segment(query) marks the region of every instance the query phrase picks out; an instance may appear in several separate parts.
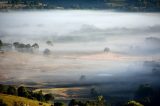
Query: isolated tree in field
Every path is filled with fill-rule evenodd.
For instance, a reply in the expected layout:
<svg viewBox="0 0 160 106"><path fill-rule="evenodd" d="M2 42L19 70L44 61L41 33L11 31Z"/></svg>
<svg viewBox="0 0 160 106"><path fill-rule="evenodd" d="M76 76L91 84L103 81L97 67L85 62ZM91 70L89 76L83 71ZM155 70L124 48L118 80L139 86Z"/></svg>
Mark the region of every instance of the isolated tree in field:
<svg viewBox="0 0 160 106"><path fill-rule="evenodd" d="M16 95L17 95L17 91L15 87L13 86L9 86L7 90L7 94Z"/></svg>
<svg viewBox="0 0 160 106"><path fill-rule="evenodd" d="M110 51L110 48L106 47L105 49L104 47L104 52L107 53L111 52Z"/></svg>
<svg viewBox="0 0 160 106"><path fill-rule="evenodd" d="M45 49L43 53L44 55L48 55L52 52L48 49Z"/></svg>
<svg viewBox="0 0 160 106"><path fill-rule="evenodd" d="M52 41L47 41L46 44L50 45L48 46L53 46L53 45Z"/></svg>
<svg viewBox="0 0 160 106"><path fill-rule="evenodd" d="M1 48L3 44L1 40L0 41L0 48Z"/></svg>

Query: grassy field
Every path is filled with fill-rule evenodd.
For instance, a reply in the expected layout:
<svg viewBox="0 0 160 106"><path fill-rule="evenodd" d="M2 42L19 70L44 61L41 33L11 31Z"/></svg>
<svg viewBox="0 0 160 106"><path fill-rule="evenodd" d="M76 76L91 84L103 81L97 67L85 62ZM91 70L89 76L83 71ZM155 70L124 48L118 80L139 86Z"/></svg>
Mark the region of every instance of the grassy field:
<svg viewBox="0 0 160 106"><path fill-rule="evenodd" d="M56 99L65 100L71 100L72 98L77 99L81 99L79 98L83 99L81 98L86 99L87 99L88 96L89 98L90 93L90 89L85 87L67 87L69 88L65 87L67 88L49 88L37 89L33 91L35 92L39 92L37 91L43 90L41 91L45 94L49 94L50 93L55 95L56 97Z"/></svg>
<svg viewBox="0 0 160 106"><path fill-rule="evenodd" d="M4 94L0 94L0 99L4 101L3 102L7 104L7 106L16 106L14 105L19 106L51 106L51 104L47 103L40 102L38 101L25 98L11 95Z"/></svg>

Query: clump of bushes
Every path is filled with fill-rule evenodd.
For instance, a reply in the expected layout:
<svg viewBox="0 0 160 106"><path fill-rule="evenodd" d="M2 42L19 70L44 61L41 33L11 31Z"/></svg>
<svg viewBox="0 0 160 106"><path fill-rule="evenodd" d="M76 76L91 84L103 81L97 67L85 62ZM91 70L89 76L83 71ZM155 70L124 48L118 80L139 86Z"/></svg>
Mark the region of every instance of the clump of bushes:
<svg viewBox="0 0 160 106"><path fill-rule="evenodd" d="M43 52L44 55L50 55L51 53L52 52L48 49L45 49Z"/></svg>
<svg viewBox="0 0 160 106"><path fill-rule="evenodd" d="M3 44L3 43L0 39L0 50L1 48Z"/></svg>
<svg viewBox="0 0 160 106"><path fill-rule="evenodd" d="M56 102L55 101L54 106L63 106L66 105L62 102Z"/></svg>
<svg viewBox="0 0 160 106"><path fill-rule="evenodd" d="M39 49L39 45L36 43L32 44L34 45L20 43L18 42L14 42L13 44L15 48L15 50L19 51L20 52L26 52L33 53L34 51Z"/></svg>
<svg viewBox="0 0 160 106"><path fill-rule="evenodd" d="M17 88L14 86L9 85L8 87L8 85L4 85L0 84L0 93L8 94L13 95L15 95L31 99L40 101L45 102L52 100L54 100L54 96L51 94L45 94L45 96L42 92L42 91L37 92L33 92L33 91L23 86L21 86Z"/></svg>
<svg viewBox="0 0 160 106"><path fill-rule="evenodd" d="M103 96L97 96L95 100L89 101L84 102L73 99L71 100L68 106L106 106L106 104L105 100Z"/></svg>

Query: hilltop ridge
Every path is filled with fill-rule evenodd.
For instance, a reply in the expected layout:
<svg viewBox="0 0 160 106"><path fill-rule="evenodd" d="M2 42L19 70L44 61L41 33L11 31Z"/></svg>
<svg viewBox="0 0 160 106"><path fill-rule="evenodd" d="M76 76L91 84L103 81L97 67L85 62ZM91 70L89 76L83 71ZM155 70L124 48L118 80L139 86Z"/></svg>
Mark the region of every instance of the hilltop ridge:
<svg viewBox="0 0 160 106"><path fill-rule="evenodd" d="M153 12L160 11L160 2L157 0L0 0L0 9L111 9L121 11L151 11Z"/></svg>

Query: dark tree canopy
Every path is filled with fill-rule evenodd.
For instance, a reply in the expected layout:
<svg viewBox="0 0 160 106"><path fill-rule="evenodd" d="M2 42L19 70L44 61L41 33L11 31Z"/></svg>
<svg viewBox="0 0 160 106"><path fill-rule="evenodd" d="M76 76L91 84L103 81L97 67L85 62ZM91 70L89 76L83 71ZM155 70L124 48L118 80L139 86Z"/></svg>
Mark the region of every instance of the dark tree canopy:
<svg viewBox="0 0 160 106"><path fill-rule="evenodd" d="M54 106L64 106L64 103L60 102L56 102L55 101Z"/></svg>
<svg viewBox="0 0 160 106"><path fill-rule="evenodd" d="M44 94L45 101L47 101L54 100L54 96L51 94L46 94L45 96Z"/></svg>
<svg viewBox="0 0 160 106"><path fill-rule="evenodd" d="M26 88L22 86L20 86L17 91L18 91L18 96L27 97L29 96L29 94Z"/></svg>
<svg viewBox="0 0 160 106"><path fill-rule="evenodd" d="M9 86L7 90L7 94L16 95L17 95L17 91L15 87L13 86Z"/></svg>
<svg viewBox="0 0 160 106"><path fill-rule="evenodd" d="M140 98L148 97L152 96L153 92L153 90L151 86L147 84L143 85L140 85L136 92L135 98L137 99Z"/></svg>
<svg viewBox="0 0 160 106"><path fill-rule="evenodd" d="M74 99L72 99L69 104L69 106L73 106L78 105L78 101L77 101Z"/></svg>
<svg viewBox="0 0 160 106"><path fill-rule="evenodd" d="M35 98L40 101L45 101L44 95L42 94L42 90L38 91L40 92L35 92L34 95Z"/></svg>
<svg viewBox="0 0 160 106"><path fill-rule="evenodd" d="M1 47L3 44L3 43L0 39L0 49Z"/></svg>
<svg viewBox="0 0 160 106"><path fill-rule="evenodd" d="M7 93L8 86L0 84L0 93Z"/></svg>

